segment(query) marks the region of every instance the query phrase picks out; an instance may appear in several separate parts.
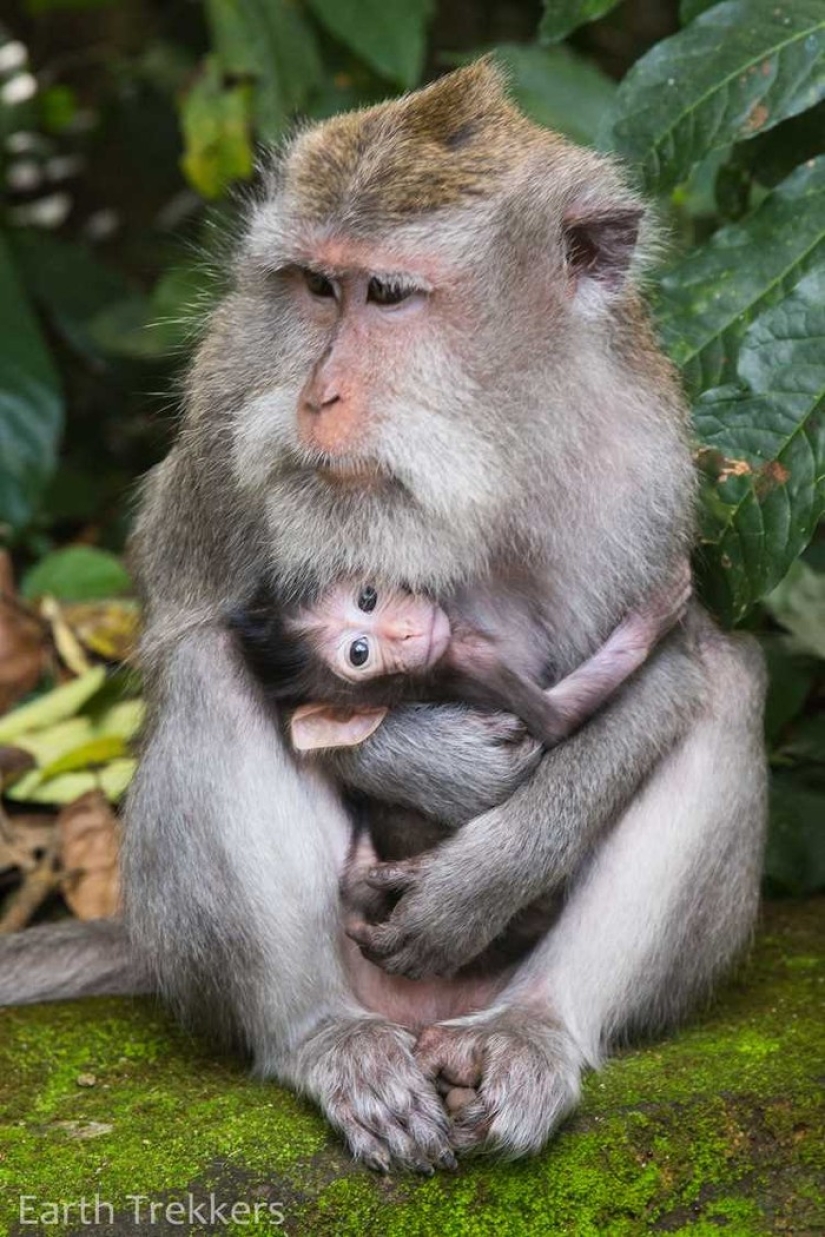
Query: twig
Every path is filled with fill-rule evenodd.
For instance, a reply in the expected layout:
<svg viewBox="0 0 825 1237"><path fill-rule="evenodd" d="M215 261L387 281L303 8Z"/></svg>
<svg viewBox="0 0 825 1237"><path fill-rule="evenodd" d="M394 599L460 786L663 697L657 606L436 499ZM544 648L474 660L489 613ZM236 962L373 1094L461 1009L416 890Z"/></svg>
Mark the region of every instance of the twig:
<svg viewBox="0 0 825 1237"><path fill-rule="evenodd" d="M0 934L6 934L17 931L25 927L39 908L47 899L54 890L60 886L62 878L56 867L57 854L58 848L56 844L47 849L35 867L25 875L22 884L8 899L4 913L0 919Z"/></svg>

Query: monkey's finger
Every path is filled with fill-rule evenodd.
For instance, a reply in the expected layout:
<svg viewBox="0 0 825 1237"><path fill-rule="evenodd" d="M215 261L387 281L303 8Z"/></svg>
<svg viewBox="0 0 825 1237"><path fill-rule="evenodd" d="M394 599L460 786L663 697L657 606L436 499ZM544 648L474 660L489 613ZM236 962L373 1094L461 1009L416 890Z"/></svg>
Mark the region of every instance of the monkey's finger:
<svg viewBox="0 0 825 1237"><path fill-rule="evenodd" d="M367 883L375 889L390 891L404 891L412 885L417 877L419 865L412 863L406 864L384 864L373 868L368 871L366 878Z"/></svg>
<svg viewBox="0 0 825 1237"><path fill-rule="evenodd" d="M413 1050L419 1066L426 1077L442 1080L449 1088L476 1089L480 1083L482 1074L482 1054L477 1040L470 1032L435 1026L424 1029Z"/></svg>
<svg viewBox="0 0 825 1237"><path fill-rule="evenodd" d="M477 1097L462 1106L454 1113L451 1132L451 1142L455 1150L466 1153L481 1148L487 1139L492 1123L492 1119L481 1096Z"/></svg>
<svg viewBox="0 0 825 1237"><path fill-rule="evenodd" d="M394 952L397 947L396 934L384 925L371 925L357 919L345 925L345 932L359 947L370 962L382 959Z"/></svg>

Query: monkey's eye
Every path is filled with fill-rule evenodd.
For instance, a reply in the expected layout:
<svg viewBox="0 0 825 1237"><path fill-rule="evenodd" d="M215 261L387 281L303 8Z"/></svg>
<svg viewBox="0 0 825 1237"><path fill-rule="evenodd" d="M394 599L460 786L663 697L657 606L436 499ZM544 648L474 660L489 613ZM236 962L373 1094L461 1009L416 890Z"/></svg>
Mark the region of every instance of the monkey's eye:
<svg viewBox="0 0 825 1237"><path fill-rule="evenodd" d="M304 269L302 273L304 278L305 284L309 292L314 296L325 298L335 298L335 288L332 282L325 276L318 272L313 271L309 269Z"/></svg>
<svg viewBox="0 0 825 1237"><path fill-rule="evenodd" d="M368 662L370 650L368 639L360 637L353 641L349 648L348 653L349 662L354 667L359 668L364 666Z"/></svg>
<svg viewBox="0 0 825 1237"><path fill-rule="evenodd" d="M376 606L378 598L376 589L373 586L369 585L363 588L359 594L357 601L357 606L362 612L369 613L373 612Z"/></svg>
<svg viewBox="0 0 825 1237"><path fill-rule="evenodd" d="M391 306L399 304L410 297L414 290L395 281L385 281L374 277L369 280L367 295L367 301L382 306Z"/></svg>

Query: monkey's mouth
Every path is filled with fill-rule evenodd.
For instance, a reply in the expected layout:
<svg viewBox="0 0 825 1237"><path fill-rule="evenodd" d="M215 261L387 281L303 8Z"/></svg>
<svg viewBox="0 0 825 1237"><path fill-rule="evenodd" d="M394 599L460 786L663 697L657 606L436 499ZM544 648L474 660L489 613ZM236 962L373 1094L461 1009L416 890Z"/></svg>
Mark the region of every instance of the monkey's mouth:
<svg viewBox="0 0 825 1237"><path fill-rule="evenodd" d="M394 479L387 469L376 461L355 461L325 457L314 463L313 467L316 474L325 483L340 489L376 489L390 484Z"/></svg>

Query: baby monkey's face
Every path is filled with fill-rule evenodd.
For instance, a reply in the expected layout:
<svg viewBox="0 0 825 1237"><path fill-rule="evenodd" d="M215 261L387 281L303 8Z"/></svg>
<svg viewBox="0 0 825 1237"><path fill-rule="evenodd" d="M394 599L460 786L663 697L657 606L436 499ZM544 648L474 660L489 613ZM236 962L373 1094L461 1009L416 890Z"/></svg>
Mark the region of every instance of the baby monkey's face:
<svg viewBox="0 0 825 1237"><path fill-rule="evenodd" d="M433 667L445 653L450 641L450 624L446 614L430 599L398 589L385 588L379 584L346 582L335 586L322 596L312 610L304 611L299 622L313 643L318 654L336 675L354 683L393 674L421 674Z"/></svg>

